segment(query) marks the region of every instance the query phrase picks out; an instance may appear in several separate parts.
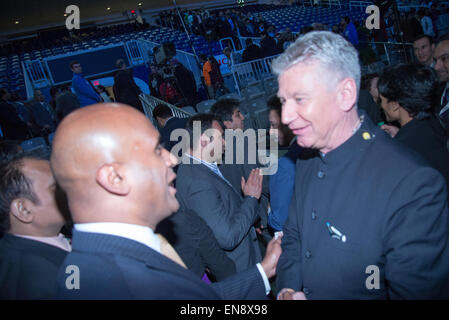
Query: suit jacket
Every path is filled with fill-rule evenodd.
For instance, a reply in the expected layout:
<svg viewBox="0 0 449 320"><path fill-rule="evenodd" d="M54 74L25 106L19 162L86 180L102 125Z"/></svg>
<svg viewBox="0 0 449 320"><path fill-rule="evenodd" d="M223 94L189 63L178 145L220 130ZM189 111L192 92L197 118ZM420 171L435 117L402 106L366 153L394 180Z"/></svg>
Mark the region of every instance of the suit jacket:
<svg viewBox="0 0 449 320"><path fill-rule="evenodd" d="M54 246L36 241L18 237L6 233L0 241L0 299L51 299L54 297L56 284L56 274L65 257L67 252Z"/></svg>
<svg viewBox="0 0 449 320"><path fill-rule="evenodd" d="M240 274L209 286L191 272L147 246L136 241L117 236L95 233L81 232L73 230L72 251L67 256L58 272L56 297L60 299L173 299L181 300L188 299L266 299L264 282L256 266ZM70 265L77 265L79 270L79 289L66 289L66 279L71 275L65 273L66 267Z"/></svg>
<svg viewBox="0 0 449 320"><path fill-rule="evenodd" d="M449 277L449 217L446 185L442 176L413 153L395 141L365 117L362 127L343 144L322 157L316 152L302 154L296 168L295 189L287 221L284 226L282 244L283 251L277 266L278 288L290 288L303 291L308 299L424 299L438 298ZM341 233L340 237L327 223Z"/></svg>
<svg viewBox="0 0 449 320"><path fill-rule="evenodd" d="M258 160L257 150L256 148L255 163L251 163L254 162L249 153L249 145L247 139L240 140L235 137L233 141L233 156L232 163L228 164L228 160L226 158L226 150L225 152L223 162L219 167L220 170L225 178L231 183L235 190L239 191L243 195L241 188L241 179L243 176L246 182L252 170L257 168L261 168L262 166ZM256 224L266 227L268 222L269 186L268 175L263 176L262 193L259 203L258 213L260 220ZM241 142L243 146L244 157L239 160L237 156L238 146ZM266 236L269 242L268 233L263 235Z"/></svg>
<svg viewBox="0 0 449 320"><path fill-rule="evenodd" d="M190 210L186 211L180 210L158 224L156 231L164 236L174 248L188 268L200 278L204 275L206 268L208 268L213 277L218 281L220 281L231 275L235 274L236 270L234 262L222 251L212 231L206 223L194 212Z"/></svg>
<svg viewBox="0 0 449 320"><path fill-rule="evenodd" d="M182 208L193 210L206 222L213 232L217 240L221 247L234 262L238 272L245 270L257 263L261 261L261 254L258 246L256 233L253 224L257 220L258 207L258 203L257 199L250 197L242 197L241 193L236 190L210 169L202 164L187 164L191 159L184 159L183 163L179 165L176 182L177 192L177 196Z"/></svg>
<svg viewBox="0 0 449 320"><path fill-rule="evenodd" d="M161 136L161 140L165 148L170 151L173 147L175 145L181 140L179 138L178 141L170 141L170 136L172 132L176 129L180 129L180 128L184 129L188 120L188 118L183 118L171 117L166 123L164 127L160 130Z"/></svg>
<svg viewBox="0 0 449 320"><path fill-rule="evenodd" d="M114 82L113 89L116 102L117 102L129 105L143 112L143 108L140 100L139 95L141 92L140 88L137 86L133 78L132 70L119 70L114 77Z"/></svg>

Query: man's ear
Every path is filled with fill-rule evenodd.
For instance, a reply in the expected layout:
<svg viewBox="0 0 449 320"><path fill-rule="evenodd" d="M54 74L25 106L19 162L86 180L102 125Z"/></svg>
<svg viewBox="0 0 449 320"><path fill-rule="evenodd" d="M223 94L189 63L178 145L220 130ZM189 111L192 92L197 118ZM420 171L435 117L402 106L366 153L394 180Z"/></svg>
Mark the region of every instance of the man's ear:
<svg viewBox="0 0 449 320"><path fill-rule="evenodd" d="M131 187L125 177L124 173L124 169L122 165L117 163L113 163L111 164L105 164L100 167L97 171L96 177L96 181L107 191L114 194L122 196L126 196L131 191Z"/></svg>
<svg viewBox="0 0 449 320"><path fill-rule="evenodd" d="M357 86L354 79L350 78L346 78L341 81L340 82L338 92L338 104L341 110L346 111L346 112L352 109L352 107L356 104L357 100Z"/></svg>
<svg viewBox="0 0 449 320"><path fill-rule="evenodd" d="M31 205L31 201L23 198L14 199L10 206L10 213L20 221L27 224L32 222L34 217L32 211Z"/></svg>

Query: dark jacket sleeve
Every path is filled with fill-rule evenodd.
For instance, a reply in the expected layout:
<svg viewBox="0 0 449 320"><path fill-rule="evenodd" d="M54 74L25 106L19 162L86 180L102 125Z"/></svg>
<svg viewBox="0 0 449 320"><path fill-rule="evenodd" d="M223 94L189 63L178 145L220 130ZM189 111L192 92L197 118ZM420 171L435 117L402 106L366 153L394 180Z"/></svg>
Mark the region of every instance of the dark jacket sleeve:
<svg viewBox="0 0 449 320"><path fill-rule="evenodd" d="M197 225L197 235L200 237L199 248L200 255L204 263L209 269L218 282L236 273L236 268L234 263L224 252L220 247L212 231L204 221L194 213L190 216L196 216L191 219L192 225Z"/></svg>
<svg viewBox="0 0 449 320"><path fill-rule="evenodd" d="M447 200L447 191L444 179L437 171L428 167L417 170L400 181L391 196L386 208L386 212L392 212L384 222L382 230L386 255L385 277L388 285L388 294L391 299L429 299L442 298L437 294L447 287L449 276L449 216ZM401 195L414 195L406 198ZM416 181L423 181L417 184Z"/></svg>
<svg viewBox="0 0 449 320"><path fill-rule="evenodd" d="M225 280L211 284L211 285L223 300L267 300L263 279L257 267L255 266L247 270L230 277Z"/></svg>

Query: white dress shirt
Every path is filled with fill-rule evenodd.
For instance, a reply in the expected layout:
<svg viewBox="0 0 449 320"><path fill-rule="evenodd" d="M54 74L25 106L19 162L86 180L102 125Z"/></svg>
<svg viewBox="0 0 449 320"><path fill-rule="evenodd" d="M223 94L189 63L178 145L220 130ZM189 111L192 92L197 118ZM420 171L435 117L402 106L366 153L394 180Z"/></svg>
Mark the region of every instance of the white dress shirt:
<svg viewBox="0 0 449 320"><path fill-rule="evenodd" d="M75 230L83 232L101 233L104 234L113 235L125 238L136 241L145 245L160 253L160 243L159 239L151 228L144 226L131 224L111 222L103 222L101 223L91 223L75 224L74 226Z"/></svg>

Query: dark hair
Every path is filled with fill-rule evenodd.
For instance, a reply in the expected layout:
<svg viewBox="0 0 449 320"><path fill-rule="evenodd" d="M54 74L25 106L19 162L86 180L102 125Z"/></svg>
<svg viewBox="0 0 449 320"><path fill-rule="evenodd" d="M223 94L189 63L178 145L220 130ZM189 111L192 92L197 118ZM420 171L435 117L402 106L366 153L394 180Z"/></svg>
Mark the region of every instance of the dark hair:
<svg viewBox="0 0 449 320"><path fill-rule="evenodd" d="M432 37L428 35L422 34L418 36L412 41L415 42L424 38L427 38L429 42L430 45L434 44L434 40L433 37Z"/></svg>
<svg viewBox="0 0 449 320"><path fill-rule="evenodd" d="M438 39L438 43L440 43L440 42L449 40L449 34L445 34L441 35Z"/></svg>
<svg viewBox="0 0 449 320"><path fill-rule="evenodd" d="M199 142L199 139L195 140L194 141L194 137L193 126L195 121L200 121L201 129L200 135L204 133L207 129L211 129L213 124L213 120L219 122L219 119L212 114L207 114L203 113L201 114L197 114L191 117L188 121L186 125L186 129L189 135L190 141L190 148L195 150Z"/></svg>
<svg viewBox="0 0 449 320"><path fill-rule="evenodd" d="M369 73L371 74L367 74L362 77L361 82L360 89L365 90L370 90L371 83L374 78L379 77L379 74L377 73Z"/></svg>
<svg viewBox="0 0 449 320"><path fill-rule="evenodd" d="M164 119L168 118L172 116L173 116L172 112L169 107L165 104L160 104L156 106L153 111L153 118L156 119L156 117L157 117Z"/></svg>
<svg viewBox="0 0 449 320"><path fill-rule="evenodd" d="M78 62L80 61L74 60L72 61L71 61L69 65L70 65L70 69L73 69L73 65L77 64L81 64Z"/></svg>
<svg viewBox="0 0 449 320"><path fill-rule="evenodd" d="M54 98L59 91L59 88L54 86L53 85L50 89L50 93L51 97L53 97Z"/></svg>
<svg viewBox="0 0 449 320"><path fill-rule="evenodd" d="M0 165L0 237L10 229L10 208L11 204L15 199L22 198L28 199L35 204L39 204L39 200L34 191L32 186L32 182L22 173L23 161L25 158L42 160L43 158L31 156L26 153L20 153L8 162Z"/></svg>
<svg viewBox="0 0 449 320"><path fill-rule="evenodd" d="M409 113L410 116L419 119L424 119L430 117L433 108L436 104L439 85L438 78L435 71L432 68L416 64L400 64L393 66L387 67L380 76L378 84L379 93L389 101L396 102Z"/></svg>
<svg viewBox="0 0 449 320"><path fill-rule="evenodd" d="M281 118L282 120L282 104L280 98L274 94L267 102L268 107L270 111L272 110L276 112L278 115L280 120ZM284 144L281 146L287 146L294 137L294 135L290 128L281 122L280 121L279 129L277 130L281 131L284 137Z"/></svg>
<svg viewBox="0 0 449 320"><path fill-rule="evenodd" d="M228 98L230 99L222 99L213 104L210 110L210 114L213 114L218 120L220 124L223 128L226 128L225 124L224 126L224 121L231 121L232 123L232 116L234 112L237 108L239 108L240 103L239 100Z"/></svg>
<svg viewBox="0 0 449 320"><path fill-rule="evenodd" d="M118 59L116 62L116 67L120 69L122 68L125 63L125 60L123 59Z"/></svg>
<svg viewBox="0 0 449 320"><path fill-rule="evenodd" d="M17 141L7 140L2 140L4 141L0 141L0 165L6 163L7 163L12 160L15 156L23 151L20 145Z"/></svg>

